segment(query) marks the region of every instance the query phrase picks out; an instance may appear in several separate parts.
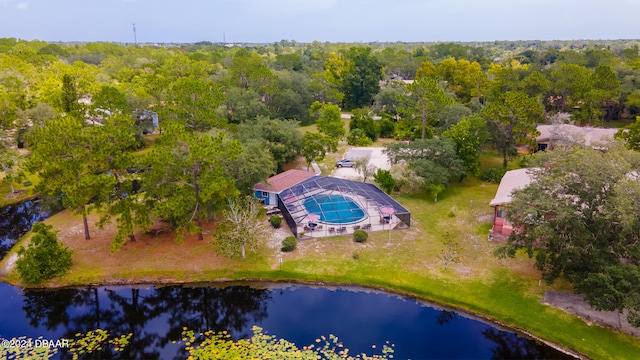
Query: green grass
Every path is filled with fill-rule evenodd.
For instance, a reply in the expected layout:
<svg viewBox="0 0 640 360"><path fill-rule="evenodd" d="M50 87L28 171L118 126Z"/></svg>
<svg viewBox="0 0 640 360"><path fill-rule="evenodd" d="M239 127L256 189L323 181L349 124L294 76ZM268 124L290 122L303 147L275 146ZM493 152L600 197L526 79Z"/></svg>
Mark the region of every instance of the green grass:
<svg viewBox="0 0 640 360"><path fill-rule="evenodd" d="M14 190L18 192L12 194L9 184L2 179L0 183L0 207L9 205L23 201L32 197L35 195L34 188L40 180L36 174L26 173L24 177L21 182L13 182ZM28 181L32 184L28 186L23 185Z"/></svg>

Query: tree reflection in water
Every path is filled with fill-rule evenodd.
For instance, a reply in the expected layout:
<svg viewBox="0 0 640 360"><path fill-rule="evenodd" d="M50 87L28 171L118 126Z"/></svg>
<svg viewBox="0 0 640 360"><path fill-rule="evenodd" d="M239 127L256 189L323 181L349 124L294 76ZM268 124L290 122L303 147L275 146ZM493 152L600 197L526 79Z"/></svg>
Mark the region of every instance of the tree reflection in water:
<svg viewBox="0 0 640 360"><path fill-rule="evenodd" d="M217 286L209 284L186 286L146 287L142 286L25 291L0 283L0 309L4 310L0 322L0 335L8 337L26 335L31 337L44 336L48 338L75 338L78 333L85 334L91 330L104 329L114 336L131 334L130 344L120 353L112 352L112 346L82 357L100 359L122 358L151 359L183 359L188 356L183 343L172 343L180 340L184 327L201 334L207 330L229 332L234 340L251 336L251 326L256 325L264 328L266 332L290 341L300 346L309 345L320 336L334 334L354 353L370 352L372 343L381 344L388 340L395 345L395 358L518 358L525 359L552 358L556 359L571 358L545 345L509 331L502 331L487 324L447 310L438 310L400 297L358 290L290 286L290 288L271 290L254 286ZM62 349L60 358L65 359L71 356Z"/></svg>
<svg viewBox="0 0 640 360"><path fill-rule="evenodd" d="M182 346L172 344L173 341L179 341L184 327L200 332L207 330L221 331L226 330L232 333L235 339L251 335L247 332L252 325L264 319L267 315L267 301L271 298L268 290L242 286L216 287L185 287L172 286L157 288L106 288L101 290L96 288L28 291L24 293L23 308L31 326L55 330L59 327L64 328L64 337L73 338L78 333L84 333L96 329L106 329L112 335L132 334L131 343L122 353L114 353L108 348L93 353L90 358L102 359L125 358L164 359L172 356L177 359L184 359L187 355ZM68 357L64 350L60 353L62 358Z"/></svg>
<svg viewBox="0 0 640 360"><path fill-rule="evenodd" d="M489 328L482 332L485 338L493 342L498 346L492 347L492 355L491 359L544 359L576 359L572 356L560 353L550 347L540 346L540 343L507 331L499 330L495 328Z"/></svg>
<svg viewBox="0 0 640 360"><path fill-rule="evenodd" d="M437 315L436 324L438 325L442 325L447 324L451 322L456 319L457 319L458 314L452 311L440 310L440 312L438 316Z"/></svg>
<svg viewBox="0 0 640 360"><path fill-rule="evenodd" d="M4 257L15 243L26 233L30 230L33 223L47 218L48 214L42 211L39 203L35 200L30 200L20 203L3 207L0 207L0 260Z"/></svg>

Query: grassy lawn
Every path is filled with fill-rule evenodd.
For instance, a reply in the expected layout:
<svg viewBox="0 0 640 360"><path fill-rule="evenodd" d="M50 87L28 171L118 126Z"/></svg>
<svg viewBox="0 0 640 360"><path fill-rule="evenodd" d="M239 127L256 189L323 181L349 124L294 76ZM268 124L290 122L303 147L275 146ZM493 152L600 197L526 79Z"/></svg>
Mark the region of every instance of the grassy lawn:
<svg viewBox="0 0 640 360"><path fill-rule="evenodd" d="M35 195L34 186L37 184L38 178L37 176L30 173L26 173L24 179L20 182L13 182L15 193L11 193L10 185L4 181L2 172L0 174L0 179L3 179L0 183L0 207L6 206L12 204L17 203L32 197ZM25 183L31 182L31 185L26 186Z"/></svg>

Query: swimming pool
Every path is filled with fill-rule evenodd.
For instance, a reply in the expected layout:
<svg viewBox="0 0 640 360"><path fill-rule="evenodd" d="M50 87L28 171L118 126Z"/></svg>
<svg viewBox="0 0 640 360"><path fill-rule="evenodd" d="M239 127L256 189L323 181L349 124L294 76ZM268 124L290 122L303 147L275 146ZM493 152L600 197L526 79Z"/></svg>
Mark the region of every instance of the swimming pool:
<svg viewBox="0 0 640 360"><path fill-rule="evenodd" d="M346 224L358 222L365 217L365 212L352 198L339 195L332 195L318 194L309 197L304 200L304 206L310 214L315 214L320 216L319 222L327 224Z"/></svg>

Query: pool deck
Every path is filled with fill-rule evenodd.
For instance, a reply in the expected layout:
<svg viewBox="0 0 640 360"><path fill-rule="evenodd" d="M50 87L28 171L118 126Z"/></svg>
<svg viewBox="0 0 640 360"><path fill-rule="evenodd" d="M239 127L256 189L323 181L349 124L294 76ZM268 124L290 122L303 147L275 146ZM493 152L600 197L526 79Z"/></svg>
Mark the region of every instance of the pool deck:
<svg viewBox="0 0 640 360"><path fill-rule="evenodd" d="M391 224L384 218L387 214L382 213L380 210L381 206L361 196L351 193L346 194L338 191L334 191L330 194L348 196L365 211L365 216L359 221L347 224L330 224L320 221L316 221L317 225L313 230L304 222L298 224L297 232L300 238L315 238L353 234L355 230L360 229L370 232L377 231L388 231L397 228L401 221L395 216L391 214Z"/></svg>

